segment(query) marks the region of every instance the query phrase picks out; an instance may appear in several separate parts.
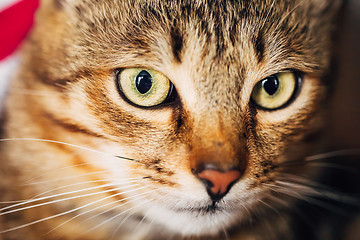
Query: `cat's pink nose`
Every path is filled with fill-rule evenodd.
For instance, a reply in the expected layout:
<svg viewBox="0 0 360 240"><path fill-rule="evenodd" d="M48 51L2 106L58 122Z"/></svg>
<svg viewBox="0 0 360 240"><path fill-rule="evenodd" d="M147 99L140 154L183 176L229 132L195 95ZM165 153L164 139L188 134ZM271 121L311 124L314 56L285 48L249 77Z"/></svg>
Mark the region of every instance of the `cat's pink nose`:
<svg viewBox="0 0 360 240"><path fill-rule="evenodd" d="M200 172L196 172L196 170L193 170L194 174L203 182L211 199L216 202L223 198L229 191L233 184L239 180L241 176L241 172L237 169L233 169L225 171L215 168L212 165L211 168L206 168Z"/></svg>

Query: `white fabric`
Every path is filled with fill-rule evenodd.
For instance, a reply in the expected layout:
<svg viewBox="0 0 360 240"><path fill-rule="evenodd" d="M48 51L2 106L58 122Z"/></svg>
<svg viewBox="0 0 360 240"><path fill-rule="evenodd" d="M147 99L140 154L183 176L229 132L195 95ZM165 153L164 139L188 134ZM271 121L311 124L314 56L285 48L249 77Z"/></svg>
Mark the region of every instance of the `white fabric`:
<svg viewBox="0 0 360 240"><path fill-rule="evenodd" d="M15 3L21 1L19 0L0 0L0 11L1 11L11 5Z"/></svg>
<svg viewBox="0 0 360 240"><path fill-rule="evenodd" d="M4 97L9 81L13 74L14 73L19 61L18 57L16 54L9 57L8 57L2 61L0 61L0 109L3 102Z"/></svg>
<svg viewBox="0 0 360 240"><path fill-rule="evenodd" d="M2 105L5 92L8 85L9 80L16 67L18 61L18 57L14 56L10 56L0 61L0 111ZM20 1L21 0L0 0L0 11L1 11L14 4Z"/></svg>

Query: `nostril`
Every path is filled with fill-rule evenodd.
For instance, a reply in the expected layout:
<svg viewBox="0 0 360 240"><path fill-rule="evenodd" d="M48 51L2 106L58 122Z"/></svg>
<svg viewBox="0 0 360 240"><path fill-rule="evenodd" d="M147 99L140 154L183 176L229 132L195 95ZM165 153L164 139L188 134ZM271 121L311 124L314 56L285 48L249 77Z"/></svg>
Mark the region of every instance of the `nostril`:
<svg viewBox="0 0 360 240"><path fill-rule="evenodd" d="M206 182L206 184L205 184L213 194L219 194L221 195L228 191L230 186L240 178L240 171L236 170L232 170L225 172L209 169L211 170L205 170L200 173L198 173L198 177Z"/></svg>
<svg viewBox="0 0 360 240"><path fill-rule="evenodd" d="M206 188L209 195L213 201L217 201L224 197L229 191L232 186L239 180L241 176L241 172L237 169L233 169L225 171L220 170L212 168L206 170L206 168L199 172L193 169L193 173L202 181Z"/></svg>

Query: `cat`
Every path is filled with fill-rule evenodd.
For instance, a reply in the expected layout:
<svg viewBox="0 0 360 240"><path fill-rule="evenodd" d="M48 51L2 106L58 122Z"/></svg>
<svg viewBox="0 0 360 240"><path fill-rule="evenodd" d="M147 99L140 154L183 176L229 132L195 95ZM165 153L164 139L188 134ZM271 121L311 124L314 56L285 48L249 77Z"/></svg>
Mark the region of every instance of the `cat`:
<svg viewBox="0 0 360 240"><path fill-rule="evenodd" d="M333 48L341 1L311 0L196 1L182 0L171 1L111 0L44 0L37 14L36 25L21 51L21 63L4 102L1 148L0 187L2 206L0 214L0 239L11 239L260 239L358 239L358 201L354 196L336 191L327 168L314 167L312 163L328 163L341 152L317 155L322 148L321 134L334 76L332 66ZM355 175L351 171L343 170L346 176Z"/></svg>

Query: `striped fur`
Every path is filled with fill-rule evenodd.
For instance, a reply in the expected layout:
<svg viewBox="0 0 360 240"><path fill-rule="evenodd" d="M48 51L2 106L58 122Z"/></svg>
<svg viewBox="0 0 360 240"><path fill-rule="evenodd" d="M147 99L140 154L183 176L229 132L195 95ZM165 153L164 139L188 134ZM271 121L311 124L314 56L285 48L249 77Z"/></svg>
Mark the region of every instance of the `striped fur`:
<svg viewBox="0 0 360 240"><path fill-rule="evenodd" d="M22 64L10 88L5 104L4 138L10 140L1 142L1 178L6 179L0 186L3 201L30 199L27 203L13 209L44 203L42 206L6 213L13 208L2 210L0 236L4 239L47 239L182 239L194 237L205 239L324 239L320 231L323 221L321 217L316 218L319 232L306 236L295 209L303 207L296 199L304 197L311 200L316 191L307 183L302 188L293 182L284 187L281 182L284 176L301 176L305 174L315 182L321 174L318 169L309 168L304 162L309 154L320 151L321 142L317 137L321 131L330 85L333 38L340 1L319 0L197 1L83 0L44 0L37 16L37 25L22 50ZM134 107L121 97L116 86L116 70L130 67L143 67L157 70L169 78L176 88L177 98L172 104L145 109ZM301 72L303 76L301 88L295 100L286 107L275 111L267 111L256 108L250 100L250 95L255 84L266 77L290 69ZM244 174L223 199L214 206L203 184L191 171L207 161L223 168L240 165ZM293 172L284 171L282 165L297 160L302 164Z"/></svg>

